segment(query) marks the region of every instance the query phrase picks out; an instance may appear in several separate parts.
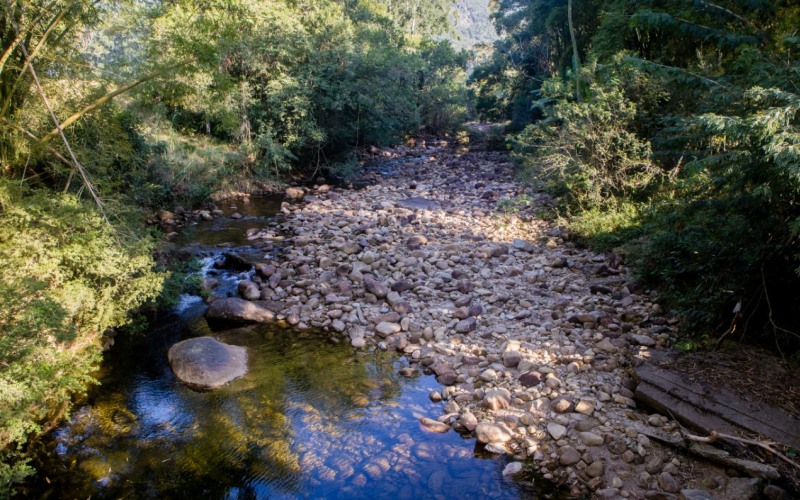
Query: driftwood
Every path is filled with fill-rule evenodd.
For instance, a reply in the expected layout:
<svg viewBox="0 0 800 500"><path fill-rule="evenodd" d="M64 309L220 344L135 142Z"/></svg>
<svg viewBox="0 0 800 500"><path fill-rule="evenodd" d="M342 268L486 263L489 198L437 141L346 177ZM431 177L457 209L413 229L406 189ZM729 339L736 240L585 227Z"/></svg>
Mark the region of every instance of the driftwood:
<svg viewBox="0 0 800 500"><path fill-rule="evenodd" d="M732 456L729 452L709 445L703 442L710 439L683 433L669 433L659 429L637 423L633 425L638 432L660 442L674 446L684 448L693 455L730 468L738 470L752 477L768 479L776 479L781 476L777 469L773 466Z"/></svg>
<svg viewBox="0 0 800 500"><path fill-rule="evenodd" d="M741 439L729 439L735 436L746 434L760 435L772 442L800 449L800 420L784 411L760 401L749 401L728 390L716 388L712 390L699 384L686 380L685 376L667 370L649 363L644 363L636 368L636 375L639 381L635 394L637 399L666 415L671 415L682 424L695 431L709 435L715 432L718 437L734 444L741 443Z"/></svg>

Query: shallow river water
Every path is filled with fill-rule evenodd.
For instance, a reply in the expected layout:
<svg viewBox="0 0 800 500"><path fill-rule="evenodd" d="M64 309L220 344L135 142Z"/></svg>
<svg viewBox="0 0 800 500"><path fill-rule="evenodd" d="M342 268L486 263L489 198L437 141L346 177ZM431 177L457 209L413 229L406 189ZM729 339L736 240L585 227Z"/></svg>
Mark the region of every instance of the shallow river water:
<svg viewBox="0 0 800 500"><path fill-rule="evenodd" d="M119 340L106 357L99 385L83 405L76 407L69 422L55 430L44 443L37 467L41 470L31 496L55 498L505 498L551 498L552 490L543 482L530 477L513 479L502 476L506 458L485 453L473 439L465 439L454 432L435 434L420 428L418 417L436 418L442 414L441 404L432 403L427 395L439 387L432 375L407 380L397 373L408 361L392 353L357 351L318 332L299 332L268 324L213 332L222 341L248 347L250 373L215 392L196 392L180 384L172 374L165 355L170 345L195 331L204 309L202 301L186 296L180 311L153 328L145 338L134 341ZM244 217L236 222L224 217L184 236L182 240L202 243L206 256L220 253L219 244L242 245L247 228L262 228L279 204L267 197L237 209ZM235 282L237 274L218 277Z"/></svg>

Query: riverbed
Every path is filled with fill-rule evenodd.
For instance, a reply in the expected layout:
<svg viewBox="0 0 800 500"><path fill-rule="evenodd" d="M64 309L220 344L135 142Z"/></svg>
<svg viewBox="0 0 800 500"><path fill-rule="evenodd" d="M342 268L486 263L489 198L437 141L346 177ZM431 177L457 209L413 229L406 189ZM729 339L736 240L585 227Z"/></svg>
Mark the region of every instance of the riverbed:
<svg viewBox="0 0 800 500"><path fill-rule="evenodd" d="M71 419L48 436L37 465L40 472L31 495L46 498L357 498L370 497L415 498L551 498L553 489L547 482L529 475L504 476L508 458L487 452L481 445L454 432L434 433L421 426L418 419L441 414L441 404L430 401L429 393L442 389L433 376L420 374L410 379L398 374L410 362L400 355L375 349L360 351L317 330L299 331L274 324L211 330L202 317L206 305L201 297L184 296L175 311L138 339L119 339L105 358L99 384L84 403L74 409ZM234 250L242 253L275 252L275 246L249 247L247 233L276 225L280 199L266 197L226 206L216 220L201 222L176 238L177 244L191 248L204 263L203 272L222 283L217 292L235 289L235 282L248 276L246 271L219 271L212 265L224 252ZM212 335L227 343L248 348L250 373L215 392L197 392L178 383L165 356L171 344L199 333Z"/></svg>

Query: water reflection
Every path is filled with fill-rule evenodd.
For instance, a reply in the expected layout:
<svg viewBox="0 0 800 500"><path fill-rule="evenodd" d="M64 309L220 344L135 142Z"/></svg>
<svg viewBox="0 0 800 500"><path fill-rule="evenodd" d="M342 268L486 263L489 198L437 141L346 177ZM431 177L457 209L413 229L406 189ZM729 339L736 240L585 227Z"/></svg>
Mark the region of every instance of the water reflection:
<svg viewBox="0 0 800 500"><path fill-rule="evenodd" d="M389 354L359 353L312 333L298 333L264 325L216 333L225 342L248 347L251 373L218 391L203 393L187 389L175 380L165 359L169 340L158 346L120 345L107 362L112 367L91 403L75 413L71 423L54 432L51 448L57 451L43 470L52 484L40 494L56 497L131 498L274 498L305 497L324 498L383 497L412 498L425 497L514 498L531 494L501 475L503 459L482 460L474 457L474 443L451 432L443 435L425 432L417 423L418 416L436 416L442 411L426 397L436 382L430 377L406 380L396 374L405 361Z"/></svg>

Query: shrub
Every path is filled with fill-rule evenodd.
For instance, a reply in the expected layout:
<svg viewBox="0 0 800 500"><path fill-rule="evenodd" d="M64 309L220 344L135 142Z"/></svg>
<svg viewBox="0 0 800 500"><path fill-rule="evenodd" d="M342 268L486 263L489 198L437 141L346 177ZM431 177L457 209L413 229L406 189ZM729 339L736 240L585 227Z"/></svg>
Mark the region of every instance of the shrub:
<svg viewBox="0 0 800 500"><path fill-rule="evenodd" d="M0 386L0 496L5 495L14 483L32 471L23 458L23 448L28 436L39 431L42 423L67 411L73 395L85 391L99 362L103 338L108 329L124 325L129 319L128 312L158 295L164 277L154 272L149 239L117 231L93 210L74 197L46 192L15 193L9 183L0 183L0 197L3 201L0 213L0 303Z"/></svg>
<svg viewBox="0 0 800 500"><path fill-rule="evenodd" d="M544 86L544 98L560 98L555 104L546 109L546 120L527 126L513 141L514 151L513 156L523 169L523 174L540 187L564 199L570 205L586 209L606 206L617 198L623 198L638 194L657 177L658 170L652 162L650 145L628 130L636 114L636 105L626 98L621 88L613 82L606 84L596 84L585 102L575 102L566 98L570 88L560 81L550 80Z"/></svg>

